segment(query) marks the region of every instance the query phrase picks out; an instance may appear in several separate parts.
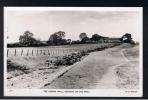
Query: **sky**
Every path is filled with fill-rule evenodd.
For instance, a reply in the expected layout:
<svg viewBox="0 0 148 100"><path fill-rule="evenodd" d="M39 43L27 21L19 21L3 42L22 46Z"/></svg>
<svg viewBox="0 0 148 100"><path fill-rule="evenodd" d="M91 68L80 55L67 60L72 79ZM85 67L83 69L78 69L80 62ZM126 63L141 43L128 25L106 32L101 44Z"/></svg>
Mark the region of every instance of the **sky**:
<svg viewBox="0 0 148 100"><path fill-rule="evenodd" d="M98 10L50 10L46 9L40 10L24 10L25 8L17 10L4 9L4 26L5 34L7 34L8 38L8 40L7 38L8 43L17 42L19 41L19 36L23 34L26 30L28 30L34 34L34 37L39 39L42 41L47 41L51 34L58 31L64 31L66 34L66 39L78 40L79 38L79 34L83 32L87 33L88 37L90 37L94 34L96 33L103 36L112 37L120 37L126 33L131 33L135 41L139 41L139 38L142 34L142 15L140 11L132 11L128 10L124 11L116 10L102 10L104 11Z"/></svg>

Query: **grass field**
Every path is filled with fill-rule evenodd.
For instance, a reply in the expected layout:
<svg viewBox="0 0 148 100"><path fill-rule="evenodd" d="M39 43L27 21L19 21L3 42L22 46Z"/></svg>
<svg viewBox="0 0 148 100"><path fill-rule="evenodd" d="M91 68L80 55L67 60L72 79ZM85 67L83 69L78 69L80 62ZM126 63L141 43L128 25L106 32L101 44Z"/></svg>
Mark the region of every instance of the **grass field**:
<svg viewBox="0 0 148 100"><path fill-rule="evenodd" d="M37 47L25 47L9 48L7 50L7 54L8 58L15 57L26 56L30 56L28 57L33 56L59 56L67 54L74 52L77 52L82 50L86 51L88 50L92 50L96 48L100 48L104 46L113 45L115 44L113 43L103 43L99 44L85 44L69 45L57 46L53 46Z"/></svg>
<svg viewBox="0 0 148 100"><path fill-rule="evenodd" d="M102 44L86 44L72 45L56 46L39 47L26 47L12 48L8 48L8 56L7 58L13 62L17 63L21 65L25 65L26 67L33 68L41 66L46 66L45 62L46 62L47 59L51 59L55 57L60 56L68 55L75 52L75 53L78 52L83 51L94 50L96 48L101 48L105 46L111 46L115 44L104 43Z"/></svg>

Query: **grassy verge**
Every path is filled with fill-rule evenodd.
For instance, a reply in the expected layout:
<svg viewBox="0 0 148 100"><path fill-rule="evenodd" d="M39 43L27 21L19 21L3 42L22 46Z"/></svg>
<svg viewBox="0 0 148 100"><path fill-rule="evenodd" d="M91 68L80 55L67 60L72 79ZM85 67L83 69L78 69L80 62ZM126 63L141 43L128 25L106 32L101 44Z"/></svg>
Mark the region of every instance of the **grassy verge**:
<svg viewBox="0 0 148 100"><path fill-rule="evenodd" d="M7 73L8 71L7 79L8 79L24 74L28 74L30 72L27 66L18 64L11 61L12 60L7 60Z"/></svg>
<svg viewBox="0 0 148 100"><path fill-rule="evenodd" d="M117 86L119 88L127 88L129 89L138 88L139 82L139 48L140 47L136 46L135 47L127 49L123 52L125 56L129 61L125 64L117 67L116 69L116 73L118 77Z"/></svg>
<svg viewBox="0 0 148 100"><path fill-rule="evenodd" d="M79 61L80 61L83 56L87 55L92 52L99 51L109 48L115 47L116 46L121 44L118 43L113 43L109 44L103 45L99 47L92 50L83 50L79 52L75 53L72 53L68 55L55 57L54 59L50 59L49 62L55 66L58 66L65 65L63 66L67 65L68 66L73 64Z"/></svg>
<svg viewBox="0 0 148 100"><path fill-rule="evenodd" d="M122 66L117 67L116 70L116 75L118 76L117 87L122 89L125 88L131 89L138 88L139 81L138 66L134 66L136 65L134 63L136 62L130 62Z"/></svg>

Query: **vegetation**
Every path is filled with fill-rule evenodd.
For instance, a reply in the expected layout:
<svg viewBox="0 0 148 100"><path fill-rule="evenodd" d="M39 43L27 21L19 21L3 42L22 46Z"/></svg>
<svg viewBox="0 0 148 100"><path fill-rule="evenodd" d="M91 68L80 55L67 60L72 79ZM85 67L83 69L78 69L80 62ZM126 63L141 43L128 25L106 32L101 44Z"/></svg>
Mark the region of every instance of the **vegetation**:
<svg viewBox="0 0 148 100"><path fill-rule="evenodd" d="M90 39L85 32L81 33L80 34L79 36L80 40L77 40L73 41L70 39L65 39L66 33L63 31L59 31L52 34L50 36L48 40L43 42L44 41L40 41L40 39L37 39L33 37L34 35L33 33L27 30L28 31L25 31L23 35L21 35L20 34L19 41L18 43L7 44L8 47L30 47L43 46L58 45L62 45L77 44L99 43L99 42L102 43L102 42L105 43L111 43L115 42L114 43L118 42L129 43L135 44L135 43L132 39L132 35L129 33L124 34L121 38L115 38L117 39L106 37L101 36L96 33L95 35L94 33Z"/></svg>
<svg viewBox="0 0 148 100"><path fill-rule="evenodd" d="M17 43L7 44L8 47L27 47L40 46L45 46L40 40L33 37L34 34L27 30L28 31L25 31L23 35L20 35L19 40L19 42Z"/></svg>
<svg viewBox="0 0 148 100"><path fill-rule="evenodd" d="M48 41L46 42L49 44L53 45L57 45L65 43L67 41L63 38L65 37L65 32L61 31L57 31L59 32L55 32L54 34L50 35L50 37Z"/></svg>
<svg viewBox="0 0 148 100"><path fill-rule="evenodd" d="M41 45L41 41L34 38L33 36L34 34L29 31L25 31L24 34L19 37L19 41L20 45L25 46L32 46L37 45L35 46Z"/></svg>
<svg viewBox="0 0 148 100"><path fill-rule="evenodd" d="M132 35L128 33L124 34L121 38L121 41L125 43L130 43L135 44L135 43L132 39Z"/></svg>
<svg viewBox="0 0 148 100"><path fill-rule="evenodd" d="M68 55L60 56L54 58L56 59L51 59L49 60L51 64L53 64L55 66L67 65L71 65L79 61L80 61L83 56L88 55L88 53L96 51L99 51L104 50L104 49L113 47L119 45L119 43L115 43L113 44L109 44L103 45L93 49L90 49L82 50L76 53L72 53Z"/></svg>
<svg viewBox="0 0 148 100"><path fill-rule="evenodd" d="M92 35L91 40L97 42L103 37L97 34L93 34L95 35Z"/></svg>
<svg viewBox="0 0 148 100"><path fill-rule="evenodd" d="M89 38L88 38L86 33L82 32L84 33L80 33L79 37L82 43L86 43L86 41L89 41Z"/></svg>
<svg viewBox="0 0 148 100"><path fill-rule="evenodd" d="M26 66L25 65L21 65L16 63L14 63L10 60L8 58L7 63L7 70L8 72L16 70L20 70L24 72L25 73L29 72L26 70L28 70Z"/></svg>

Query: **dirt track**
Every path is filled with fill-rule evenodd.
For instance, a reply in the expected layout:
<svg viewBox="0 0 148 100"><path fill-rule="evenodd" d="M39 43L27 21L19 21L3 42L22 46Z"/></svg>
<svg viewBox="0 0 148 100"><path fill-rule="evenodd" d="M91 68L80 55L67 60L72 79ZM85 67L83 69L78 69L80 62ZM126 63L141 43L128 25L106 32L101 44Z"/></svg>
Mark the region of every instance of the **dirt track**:
<svg viewBox="0 0 148 100"><path fill-rule="evenodd" d="M136 47L132 48L131 45L125 44L122 45L102 51L90 53L87 57L80 62L76 64L72 65L72 69L59 78L58 78L50 84L43 87L43 88L50 89L92 89L97 89L104 88L102 89L109 88L138 88L138 69L139 63L137 59L139 56L137 52L139 52L138 49L140 48ZM137 62L132 62L135 61Z"/></svg>

